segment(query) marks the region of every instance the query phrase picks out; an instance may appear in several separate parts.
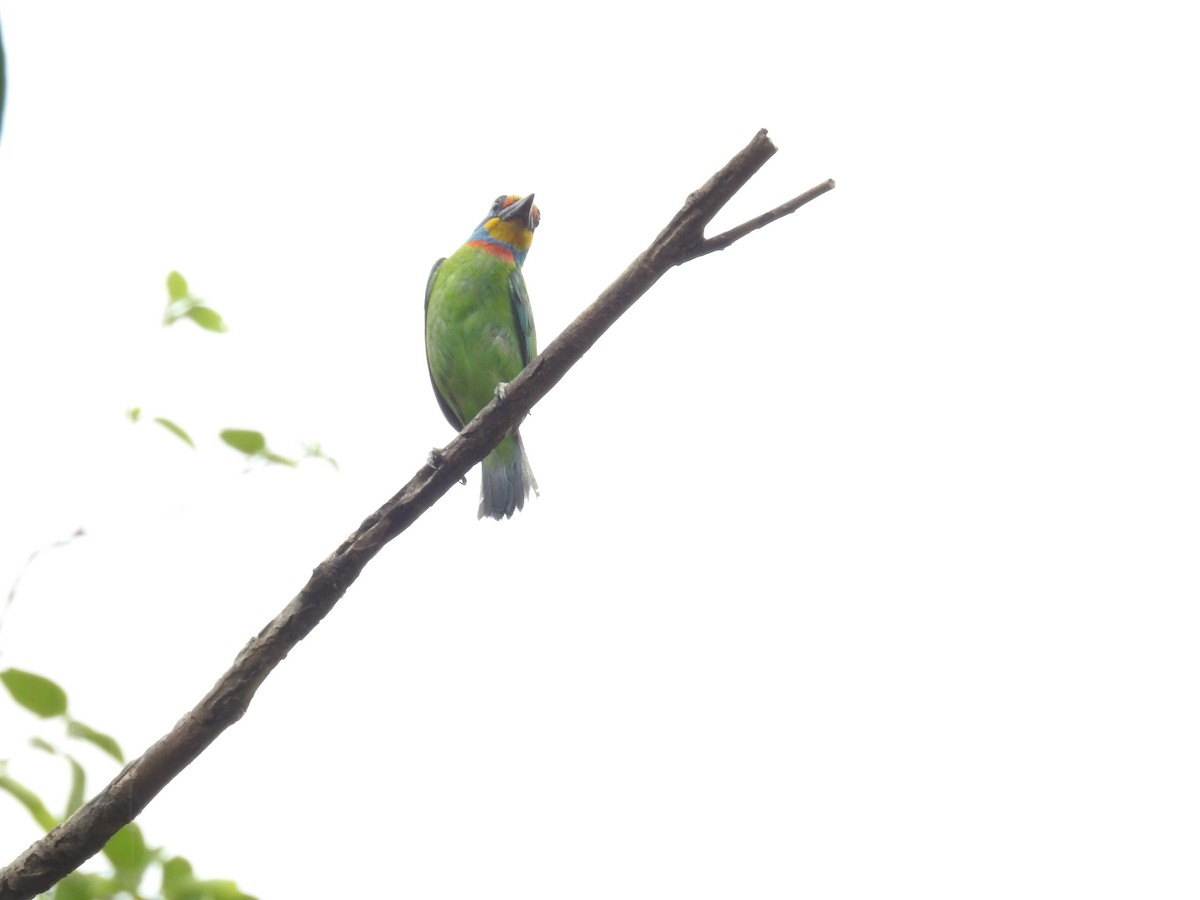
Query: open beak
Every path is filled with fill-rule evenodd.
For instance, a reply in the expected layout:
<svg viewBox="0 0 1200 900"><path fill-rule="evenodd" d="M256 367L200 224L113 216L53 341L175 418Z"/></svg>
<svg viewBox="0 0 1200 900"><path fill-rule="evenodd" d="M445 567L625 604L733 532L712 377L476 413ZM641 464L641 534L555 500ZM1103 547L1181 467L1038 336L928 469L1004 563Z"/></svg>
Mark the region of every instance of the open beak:
<svg viewBox="0 0 1200 900"><path fill-rule="evenodd" d="M526 229L533 230L533 220L534 194L531 193L503 210L498 217L503 221L515 220L522 223Z"/></svg>

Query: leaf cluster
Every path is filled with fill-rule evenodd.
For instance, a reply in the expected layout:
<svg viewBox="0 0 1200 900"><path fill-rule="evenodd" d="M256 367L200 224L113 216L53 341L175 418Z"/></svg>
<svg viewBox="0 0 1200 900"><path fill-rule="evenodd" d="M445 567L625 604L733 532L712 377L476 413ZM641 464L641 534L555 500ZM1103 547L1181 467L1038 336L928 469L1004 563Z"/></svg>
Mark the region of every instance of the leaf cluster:
<svg viewBox="0 0 1200 900"><path fill-rule="evenodd" d="M255 900L228 880L198 879L188 859L148 845L139 825L130 822L115 833L102 850L111 870L103 873L75 871L63 879L45 896L54 900L101 900L122 897L134 900ZM0 670L0 681L13 701L42 720L57 720L64 724L67 743L64 747L42 737L31 737L30 744L34 749L64 759L69 773L69 789L61 815L54 813L35 790L7 774L7 761L0 759L0 791L8 794L27 811L42 829L49 832L81 807L86 796L87 773L74 751L79 742L92 745L122 765L126 759L116 739L70 716L66 691L48 677L15 668ZM158 881L158 890L147 890L144 883Z"/></svg>
<svg viewBox="0 0 1200 900"><path fill-rule="evenodd" d="M193 293L185 277L177 271L171 271L166 278L167 300L162 325L169 326L184 320L190 320L207 331L219 334L229 331L224 318L204 300ZM255 429L228 428L221 431L218 436L225 445L245 455L247 462L296 467L299 460L279 453L270 448L263 433ZM163 416L152 416L147 419L163 428L191 448L196 450L196 444L189 432L174 419ZM302 458L323 459L336 469L338 465L335 459L327 455L317 443L302 444ZM143 420L143 409L135 405L126 412L131 422L137 423Z"/></svg>
<svg viewBox="0 0 1200 900"><path fill-rule="evenodd" d="M117 830L101 850L110 867L107 872L72 871L43 896L57 900L100 900L104 898L131 898L135 900L254 900L230 880L197 878L188 859L148 845L140 826L133 821ZM77 750L84 745L93 746L122 766L126 757L117 741L111 736L76 719L70 713L66 691L54 681L39 674L15 668L0 670L0 681L11 700L44 722L56 722L64 726L56 739L34 736L28 741L33 750L62 759L69 777L66 800L60 810L54 810L34 788L9 774L8 760L0 760L0 790L22 806L47 834L67 820L86 803L88 774ZM172 271L167 278L168 301L163 321L166 326L188 318L211 333L227 332L223 317L191 293L184 276ZM246 429L226 429L219 434L222 442L253 460L295 467L298 463L271 450L262 432ZM186 430L171 419L157 415L149 419L195 449L195 443ZM316 443L303 446L304 457L325 459L336 468L337 464ZM134 423L142 420L142 409L136 406L127 413ZM19 576L7 598L12 603ZM81 528L71 539L84 533Z"/></svg>

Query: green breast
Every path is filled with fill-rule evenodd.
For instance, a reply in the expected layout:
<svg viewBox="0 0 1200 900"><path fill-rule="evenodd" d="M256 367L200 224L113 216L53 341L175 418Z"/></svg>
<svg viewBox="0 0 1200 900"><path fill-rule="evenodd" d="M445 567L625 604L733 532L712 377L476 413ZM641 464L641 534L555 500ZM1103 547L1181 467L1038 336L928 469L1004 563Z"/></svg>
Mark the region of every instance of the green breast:
<svg viewBox="0 0 1200 900"><path fill-rule="evenodd" d="M509 285L509 277L516 269L515 265L468 244L443 262L430 284L426 312L426 347L431 378L442 399L464 423L474 417L480 409L493 399L496 385L513 379L523 368L522 348Z"/></svg>

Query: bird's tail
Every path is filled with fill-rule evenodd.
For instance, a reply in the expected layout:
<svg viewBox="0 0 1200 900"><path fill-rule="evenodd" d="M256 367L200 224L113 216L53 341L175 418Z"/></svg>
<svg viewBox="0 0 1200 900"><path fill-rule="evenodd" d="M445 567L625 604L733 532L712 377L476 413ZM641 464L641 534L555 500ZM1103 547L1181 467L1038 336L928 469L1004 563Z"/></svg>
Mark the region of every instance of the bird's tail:
<svg viewBox="0 0 1200 900"><path fill-rule="evenodd" d="M512 516L515 511L522 508L531 488L537 495L538 486L529 464L519 432L514 432L483 460L482 469L481 496L477 517L481 519L486 516L499 520Z"/></svg>

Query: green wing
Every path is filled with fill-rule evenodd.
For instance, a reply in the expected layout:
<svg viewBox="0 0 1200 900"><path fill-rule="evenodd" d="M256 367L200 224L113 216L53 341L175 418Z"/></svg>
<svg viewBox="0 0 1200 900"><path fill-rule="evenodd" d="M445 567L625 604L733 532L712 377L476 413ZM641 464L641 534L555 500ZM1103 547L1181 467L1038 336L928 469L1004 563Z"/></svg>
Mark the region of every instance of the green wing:
<svg viewBox="0 0 1200 900"><path fill-rule="evenodd" d="M536 343L536 333L527 290L520 268L516 268L510 273L508 281L511 304L517 327L517 333L523 368L537 355Z"/></svg>
<svg viewBox="0 0 1200 900"><path fill-rule="evenodd" d="M6 91L6 75L4 51L2 37L0 35L0 126L2 126Z"/></svg>
<svg viewBox="0 0 1200 900"><path fill-rule="evenodd" d="M445 262L446 258L444 257L438 259L434 264L428 277L425 295L424 307L426 319L428 315L428 311L432 289L436 276L442 264Z"/></svg>
<svg viewBox="0 0 1200 900"><path fill-rule="evenodd" d="M449 405L438 388L433 376L432 370L429 365L428 348L427 349L427 368L436 399L445 417L455 430L461 430L465 424ZM425 308L426 328L428 325L428 313L431 294L437 274L446 258L441 258L434 263L428 279L425 295Z"/></svg>

